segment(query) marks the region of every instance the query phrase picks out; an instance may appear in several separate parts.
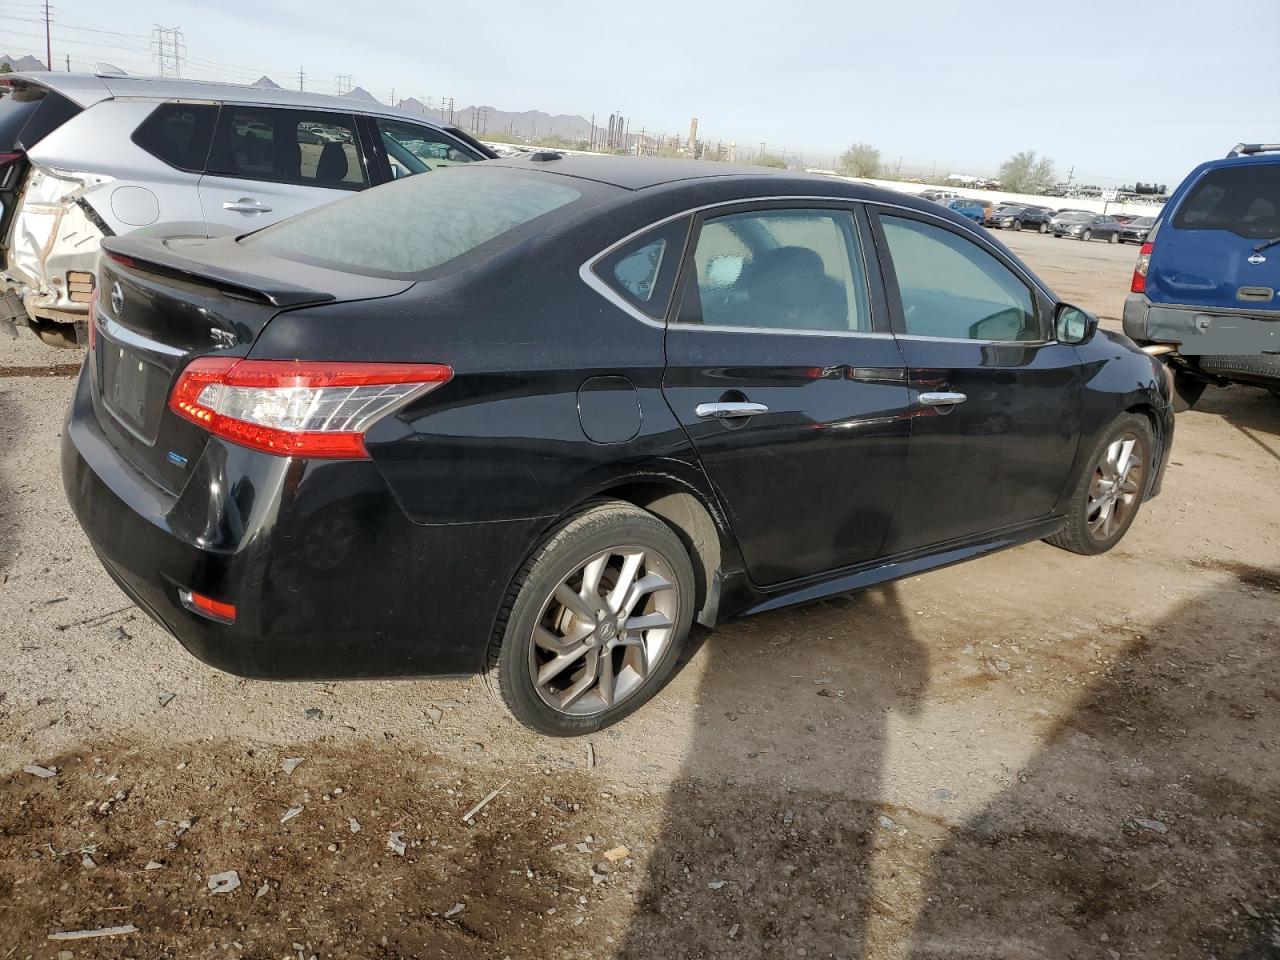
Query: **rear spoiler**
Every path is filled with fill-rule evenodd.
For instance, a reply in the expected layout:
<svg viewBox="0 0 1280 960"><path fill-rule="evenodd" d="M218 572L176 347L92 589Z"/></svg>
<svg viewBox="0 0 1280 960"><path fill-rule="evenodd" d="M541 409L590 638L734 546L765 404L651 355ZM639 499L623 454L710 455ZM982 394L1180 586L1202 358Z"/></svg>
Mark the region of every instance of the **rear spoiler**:
<svg viewBox="0 0 1280 960"><path fill-rule="evenodd" d="M265 303L278 307L290 307L334 301L335 294L307 288L250 273L218 262L220 258L215 255L209 259L195 259L173 249L169 241L149 238L139 239L126 236L104 238L101 245L105 255L115 261L144 271L214 286L229 295Z"/></svg>

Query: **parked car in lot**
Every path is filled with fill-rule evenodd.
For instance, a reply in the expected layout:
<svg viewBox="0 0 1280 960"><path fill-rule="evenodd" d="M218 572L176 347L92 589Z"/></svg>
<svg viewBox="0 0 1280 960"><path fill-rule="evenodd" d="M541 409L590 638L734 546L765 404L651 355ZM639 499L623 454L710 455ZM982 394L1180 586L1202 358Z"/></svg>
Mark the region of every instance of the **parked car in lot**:
<svg viewBox="0 0 1280 960"><path fill-rule="evenodd" d="M1161 364L1061 300L989 234L940 206L840 180L681 161L543 154L471 164L378 187L238 239L107 239L89 348L61 441L64 490L105 567L130 596L199 658L243 676L293 679L483 674L519 720L547 734L584 734L620 719L653 695L672 671L690 627L860 588L1039 538L1083 555L1114 547L1161 481L1173 434L1167 382Z"/></svg>
<svg viewBox="0 0 1280 960"><path fill-rule="evenodd" d="M920 195L922 198L939 204L946 205L951 201L958 199L962 199L962 195L955 191L942 189L930 189L923 191Z"/></svg>
<svg viewBox="0 0 1280 960"><path fill-rule="evenodd" d="M0 76L0 321L27 324L52 343L74 343L96 285L95 269L100 238L137 232L153 236L203 236L247 232L375 184L452 163L490 158L495 154L455 128L441 126L421 116L364 101L243 86L152 78L37 73Z"/></svg>
<svg viewBox="0 0 1280 960"><path fill-rule="evenodd" d="M990 201L961 198L947 202L946 206L950 209L980 225L986 220L994 206Z"/></svg>
<svg viewBox="0 0 1280 960"><path fill-rule="evenodd" d="M1175 385L1180 409L1194 405L1208 383L1240 383L1264 387L1280 398L1280 215L1280 145L1239 144L1224 158L1200 164L1177 188L1143 242L1123 314L1125 332L1137 342L1162 355L1175 372Z"/></svg>
<svg viewBox="0 0 1280 960"><path fill-rule="evenodd" d="M1018 204L1002 204L989 211L983 225L1017 231L1030 228L1046 234L1049 230L1049 224L1053 211L1047 207Z"/></svg>
<svg viewBox="0 0 1280 960"><path fill-rule="evenodd" d="M1145 241L1156 221L1155 217L1136 217L1124 223L1120 232L1120 242L1132 242L1141 243Z"/></svg>
<svg viewBox="0 0 1280 960"><path fill-rule="evenodd" d="M1055 217L1052 222L1052 230L1055 237L1069 237L1081 240L1104 239L1111 243L1118 243L1122 226L1113 217L1090 213L1067 213Z"/></svg>

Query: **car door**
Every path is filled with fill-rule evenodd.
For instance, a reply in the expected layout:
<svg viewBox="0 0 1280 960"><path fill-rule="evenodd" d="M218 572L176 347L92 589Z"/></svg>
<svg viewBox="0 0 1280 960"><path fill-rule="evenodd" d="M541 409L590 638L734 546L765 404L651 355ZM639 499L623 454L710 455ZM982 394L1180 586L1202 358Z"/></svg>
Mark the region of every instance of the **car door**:
<svg viewBox="0 0 1280 960"><path fill-rule="evenodd" d="M887 325L883 289L875 272L869 273L862 252L869 248L864 215L852 205L791 201L713 209L696 218L672 321L668 328L664 397L685 429L731 523L753 581L772 585L879 557L904 472L909 431L905 364Z"/></svg>
<svg viewBox="0 0 1280 960"><path fill-rule="evenodd" d="M1053 303L1034 281L993 245L944 220L918 212L886 207L876 210L873 220L894 331L906 360L914 413L907 473L886 542L886 553L899 553L975 537L1050 515L1066 486L1076 449L1082 402L1081 369L1075 349L1050 339Z"/></svg>
<svg viewBox="0 0 1280 960"><path fill-rule="evenodd" d="M369 185L367 163L356 129L354 117L347 113L224 103L221 109L205 174L199 184L201 206L208 223L236 232L248 232L339 198Z"/></svg>

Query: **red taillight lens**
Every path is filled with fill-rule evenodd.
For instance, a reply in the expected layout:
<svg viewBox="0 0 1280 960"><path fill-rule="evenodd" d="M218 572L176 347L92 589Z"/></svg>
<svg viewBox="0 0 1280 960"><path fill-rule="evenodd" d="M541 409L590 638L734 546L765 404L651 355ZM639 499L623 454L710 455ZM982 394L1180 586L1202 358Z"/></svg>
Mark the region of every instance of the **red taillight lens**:
<svg viewBox="0 0 1280 960"><path fill-rule="evenodd" d="M193 591L180 589L178 592L180 601L186 608L216 621L228 624L234 623L236 616L236 607L232 604L216 600Z"/></svg>
<svg viewBox="0 0 1280 960"><path fill-rule="evenodd" d="M215 435L247 447L282 456L357 459L369 457L363 441L366 432L379 419L453 378L451 368L441 364L332 362L248 360L226 357L207 357L194 360L181 374L168 402L171 410Z"/></svg>
<svg viewBox="0 0 1280 960"><path fill-rule="evenodd" d="M25 154L19 150L15 152L0 152L0 169L1 169L21 159Z"/></svg>
<svg viewBox="0 0 1280 960"><path fill-rule="evenodd" d="M1146 277L1148 273L1153 247L1152 242L1146 242L1141 246L1139 256L1134 271L1131 284L1131 292L1138 293L1145 292Z"/></svg>

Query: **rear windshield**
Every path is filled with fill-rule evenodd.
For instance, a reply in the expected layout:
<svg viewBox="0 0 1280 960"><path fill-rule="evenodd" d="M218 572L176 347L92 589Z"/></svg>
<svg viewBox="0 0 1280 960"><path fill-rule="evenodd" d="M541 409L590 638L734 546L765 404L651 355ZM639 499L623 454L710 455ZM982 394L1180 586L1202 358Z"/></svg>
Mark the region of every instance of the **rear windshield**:
<svg viewBox="0 0 1280 960"><path fill-rule="evenodd" d="M428 176L412 177L368 190L252 234L242 241L266 254L354 272L381 276L414 278L582 198L580 192L559 178L499 170L472 173L468 166L440 168Z"/></svg>
<svg viewBox="0 0 1280 960"><path fill-rule="evenodd" d="M79 107L64 97L41 85L23 80L0 80L0 152L17 149L28 150L55 129L80 111Z"/></svg>
<svg viewBox="0 0 1280 960"><path fill-rule="evenodd" d="M1280 235L1280 164L1267 163L1248 166L1225 167L1209 171L1195 185L1180 205L1172 225L1178 229L1205 229L1226 230L1246 238L1268 238Z"/></svg>

